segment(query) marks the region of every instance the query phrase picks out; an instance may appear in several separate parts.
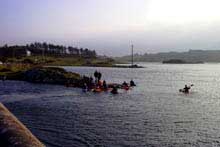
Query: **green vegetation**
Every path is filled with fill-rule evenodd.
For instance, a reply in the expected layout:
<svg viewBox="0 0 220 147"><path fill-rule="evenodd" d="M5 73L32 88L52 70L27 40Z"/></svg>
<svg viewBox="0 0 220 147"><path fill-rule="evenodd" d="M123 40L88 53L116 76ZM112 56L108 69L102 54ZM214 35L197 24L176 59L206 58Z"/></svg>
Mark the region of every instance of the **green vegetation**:
<svg viewBox="0 0 220 147"><path fill-rule="evenodd" d="M109 67L113 66L115 62L112 59L108 58L92 58L74 57L55 57L47 56L49 57L35 56L29 56L29 57L11 58L7 58L4 63L15 64L13 63L20 64L38 65L53 66L86 66Z"/></svg>
<svg viewBox="0 0 220 147"><path fill-rule="evenodd" d="M9 78L16 74L16 73L20 73L25 71L31 68L31 66L27 64L8 64L4 65L0 65L0 74L1 78L3 76L7 76Z"/></svg>

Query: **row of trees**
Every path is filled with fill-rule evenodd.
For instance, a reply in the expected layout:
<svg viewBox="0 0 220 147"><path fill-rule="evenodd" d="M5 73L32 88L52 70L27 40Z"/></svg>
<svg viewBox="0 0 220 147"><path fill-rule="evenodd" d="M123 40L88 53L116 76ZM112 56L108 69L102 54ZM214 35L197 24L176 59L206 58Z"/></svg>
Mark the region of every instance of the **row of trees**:
<svg viewBox="0 0 220 147"><path fill-rule="evenodd" d="M66 47L67 46L59 45L49 44L45 42L44 43L36 42L34 43L28 44L25 46L17 46L19 45L11 46L5 45L2 47L0 47L0 57L18 57L27 56L27 54L31 55L56 56L64 57L67 56L72 56L76 57L76 56L88 58L93 58L97 56L95 50L90 50L87 48L79 48L70 46Z"/></svg>

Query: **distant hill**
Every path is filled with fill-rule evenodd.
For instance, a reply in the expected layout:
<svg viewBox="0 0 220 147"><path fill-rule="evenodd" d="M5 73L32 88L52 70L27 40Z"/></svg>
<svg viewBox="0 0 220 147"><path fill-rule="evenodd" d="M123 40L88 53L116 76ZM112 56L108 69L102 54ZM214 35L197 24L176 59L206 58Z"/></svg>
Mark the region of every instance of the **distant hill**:
<svg viewBox="0 0 220 147"><path fill-rule="evenodd" d="M187 52L164 52L153 54L148 54L146 53L142 55L136 54L134 56L134 61L137 62L162 62L166 60L176 59L183 60L189 62L220 62L220 50L190 50ZM131 60L131 56L122 56L124 57L119 57L115 58L116 61L121 62L128 62Z"/></svg>

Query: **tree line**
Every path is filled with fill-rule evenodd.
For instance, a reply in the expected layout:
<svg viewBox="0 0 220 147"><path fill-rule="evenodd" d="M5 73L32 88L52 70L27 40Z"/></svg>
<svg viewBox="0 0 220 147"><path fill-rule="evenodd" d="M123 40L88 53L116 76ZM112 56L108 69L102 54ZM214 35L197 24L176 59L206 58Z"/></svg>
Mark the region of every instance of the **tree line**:
<svg viewBox="0 0 220 147"><path fill-rule="evenodd" d="M30 56L47 56L64 57L68 56L69 57L76 57L91 58L95 58L97 55L95 51L96 50L91 50L87 48L79 48L70 46L56 45L50 43L42 42L44 43L36 42L34 43L33 43L25 45L18 45L8 46L7 44L1 47L0 48L0 57L5 57L3 58L12 57L21 57L29 55Z"/></svg>

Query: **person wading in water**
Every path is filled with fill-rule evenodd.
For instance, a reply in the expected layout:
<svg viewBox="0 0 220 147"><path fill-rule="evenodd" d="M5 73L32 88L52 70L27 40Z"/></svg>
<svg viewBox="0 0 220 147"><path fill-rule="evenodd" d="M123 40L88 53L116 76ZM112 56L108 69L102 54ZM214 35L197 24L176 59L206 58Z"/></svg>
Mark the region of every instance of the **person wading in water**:
<svg viewBox="0 0 220 147"><path fill-rule="evenodd" d="M192 86L195 86L193 84L189 86L185 85L185 87L184 88L179 90L180 92L187 93L188 94L190 89L191 89Z"/></svg>

